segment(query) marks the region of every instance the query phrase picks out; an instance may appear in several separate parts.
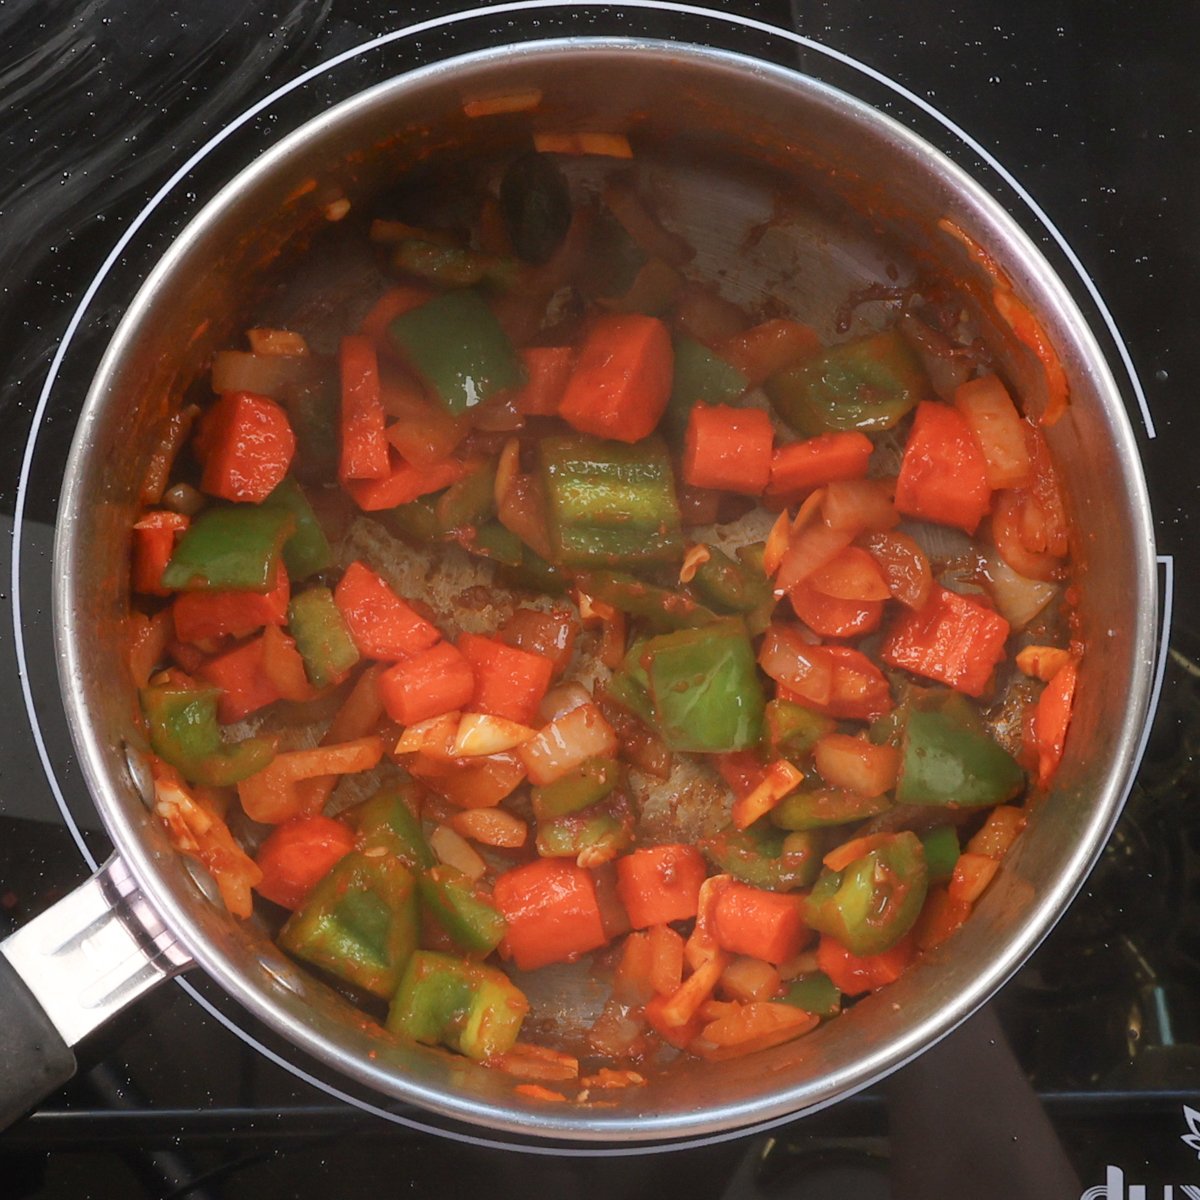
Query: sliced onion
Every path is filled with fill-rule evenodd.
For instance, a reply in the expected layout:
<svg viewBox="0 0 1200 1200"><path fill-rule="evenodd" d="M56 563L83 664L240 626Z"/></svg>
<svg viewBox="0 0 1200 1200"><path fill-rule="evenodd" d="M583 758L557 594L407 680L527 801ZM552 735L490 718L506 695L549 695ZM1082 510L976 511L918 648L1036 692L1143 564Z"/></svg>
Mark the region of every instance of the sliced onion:
<svg viewBox="0 0 1200 1200"><path fill-rule="evenodd" d="M819 706L827 705L833 692L833 667L826 654L813 653L814 648L796 631L780 626L771 626L766 633L759 657L759 663L765 673L801 698Z"/></svg>
<svg viewBox="0 0 1200 1200"><path fill-rule="evenodd" d="M584 686L577 682L568 682L550 690L543 699L537 714L544 722L549 723L563 716L574 709L591 702L593 697Z"/></svg>
<svg viewBox="0 0 1200 1200"><path fill-rule="evenodd" d="M1021 630L1033 620L1054 598L1059 590L1056 584L1027 578L1017 573L996 553L990 553L985 560L985 582L997 608L1014 630Z"/></svg>
<svg viewBox="0 0 1200 1200"><path fill-rule="evenodd" d="M279 396L312 374L311 360L307 356L264 355L241 351L225 350L214 355L212 367L212 389L219 394L249 392L274 398Z"/></svg>
<svg viewBox="0 0 1200 1200"><path fill-rule="evenodd" d="M572 709L549 724L535 737L521 746L517 752L525 766L531 782L540 786L551 783L592 757L613 757L617 754L618 744L614 731L595 704L590 702Z"/></svg>
<svg viewBox="0 0 1200 1200"><path fill-rule="evenodd" d="M486 756L511 750L527 741L535 735L535 730L516 722L489 714L466 713L460 718L454 743L454 756L466 758Z"/></svg>
<svg viewBox="0 0 1200 1200"><path fill-rule="evenodd" d="M473 880L479 879L487 871L486 863L462 836L446 825L439 825L434 828L429 837L430 848L441 863L458 870Z"/></svg>

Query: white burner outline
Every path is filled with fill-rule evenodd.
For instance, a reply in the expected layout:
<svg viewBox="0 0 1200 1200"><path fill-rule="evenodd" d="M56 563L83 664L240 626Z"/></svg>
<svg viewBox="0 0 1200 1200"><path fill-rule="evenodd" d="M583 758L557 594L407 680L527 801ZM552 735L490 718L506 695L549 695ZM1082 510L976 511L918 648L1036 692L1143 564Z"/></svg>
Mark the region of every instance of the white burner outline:
<svg viewBox="0 0 1200 1200"><path fill-rule="evenodd" d="M35 410L21 465L14 512L10 582L15 650L23 700L43 772L65 823L85 862L94 872L98 867L68 806L43 737L32 694L23 634L20 572L25 503L38 436L62 362L95 295L133 238L177 185L217 147L277 101L343 63L402 40L479 18L544 9L614 8L675 13L742 27L804 47L843 65L888 88L932 118L980 157L1013 191L1049 233L1085 287L1109 333L1135 395L1148 439L1157 437L1145 391L1117 323L1090 274L1061 231L1022 184L984 146L938 108L891 77L849 55L796 32L750 18L668 0L515 0L507 3L444 14L364 41L301 73L250 106L194 151L154 194L117 241L81 297L51 361ZM326 1094L386 1120L423 1132L482 1147L555 1157L624 1157L689 1149L754 1136L796 1120L793 1115L725 1133L654 1146L618 1147L555 1147L499 1141L425 1123L375 1105L314 1076L272 1050L236 1024L184 978L173 981L219 1023L274 1064ZM1157 561L1164 574L1159 653L1147 716L1136 754L1134 776L1143 756L1161 695L1173 608L1174 556L1159 555Z"/></svg>

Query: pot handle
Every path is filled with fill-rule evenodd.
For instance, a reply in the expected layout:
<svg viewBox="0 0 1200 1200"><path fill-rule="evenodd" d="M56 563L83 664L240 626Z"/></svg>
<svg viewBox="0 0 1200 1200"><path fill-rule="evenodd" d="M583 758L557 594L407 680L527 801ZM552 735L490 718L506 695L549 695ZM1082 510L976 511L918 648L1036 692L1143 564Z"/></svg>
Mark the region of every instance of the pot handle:
<svg viewBox="0 0 1200 1200"><path fill-rule="evenodd" d="M90 1032L153 987L190 966L192 960L148 904L124 861L114 856L97 874L0 944L0 1130L14 1122L73 1076L76 1058L70 1050Z"/></svg>

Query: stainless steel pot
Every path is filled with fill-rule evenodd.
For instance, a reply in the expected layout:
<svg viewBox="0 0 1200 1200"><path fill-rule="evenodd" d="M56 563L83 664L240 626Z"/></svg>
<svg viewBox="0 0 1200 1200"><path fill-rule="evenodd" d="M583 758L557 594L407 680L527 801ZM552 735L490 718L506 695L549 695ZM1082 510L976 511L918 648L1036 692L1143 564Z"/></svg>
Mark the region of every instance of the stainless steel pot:
<svg viewBox="0 0 1200 1200"><path fill-rule="evenodd" d="M56 543L56 617L61 685L83 773L116 847L116 858L91 883L0 945L0 987L20 1009L0 1039L5 1078L0 1114L16 1115L70 1073L72 1045L109 1012L193 961L259 1019L303 1050L380 1093L491 1129L580 1140L632 1141L703 1134L826 1106L894 1070L950 1031L1000 987L1041 940L1074 895L1110 832L1132 779L1150 691L1156 606L1153 534L1140 464L1120 396L1097 345L1067 291L1027 237L987 194L942 155L889 118L808 77L726 53L669 43L574 39L497 48L411 72L340 105L294 133L233 180L179 237L138 294L107 351L86 401L68 467ZM1012 336L993 308L990 272L939 220L946 218L982 247L1041 321L1066 370L1072 392L1069 412L1047 432L1069 490L1085 644L1077 710L1059 780L963 931L892 986L799 1042L723 1064L682 1061L601 1109L530 1104L502 1076L440 1052L391 1045L370 1035L356 1010L281 954L256 922L233 921L171 847L148 807L134 697L125 662L129 526L160 420L205 368L213 350L233 342L263 291L304 252L335 194L357 203L432 160L499 159L528 144L530 128L628 131L649 171L666 220L700 249L695 266L741 303L778 295L800 316L832 335L836 309L852 291L921 274L951 278L1011 378L1034 411L1045 401L1045 378L1035 356ZM537 111L470 120L462 101L530 87L543 92Z"/></svg>

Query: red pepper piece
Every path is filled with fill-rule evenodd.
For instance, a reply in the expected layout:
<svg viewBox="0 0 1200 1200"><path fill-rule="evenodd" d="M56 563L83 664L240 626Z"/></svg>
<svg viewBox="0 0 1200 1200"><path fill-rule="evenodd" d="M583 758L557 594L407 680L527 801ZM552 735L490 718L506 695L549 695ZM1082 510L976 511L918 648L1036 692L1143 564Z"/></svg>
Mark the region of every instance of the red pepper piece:
<svg viewBox="0 0 1200 1200"><path fill-rule="evenodd" d="M896 488L895 505L902 514L960 528L973 535L980 520L989 511L991 492L987 479L987 465L968 423L956 409L941 403L925 401L918 405L912 429L905 450Z"/></svg>
<svg viewBox="0 0 1200 1200"><path fill-rule="evenodd" d="M344 480L344 487L363 511L380 511L408 503L424 495L444 489L467 474L470 468L462 462L451 460L423 467L410 464L393 452L391 456L389 473L385 477L371 480Z"/></svg>
<svg viewBox="0 0 1200 1200"><path fill-rule="evenodd" d="M601 317L591 325L558 410L563 419L578 431L626 442L637 442L653 432L666 407L672 388L674 356L668 331L659 319L630 313Z"/></svg>
<svg viewBox="0 0 1200 1200"><path fill-rule="evenodd" d="M260 503L277 487L287 473L295 451L296 441L285 411L271 399L247 392L235 392L222 395L200 420L192 446L204 467L199 486L206 493L232 501Z"/></svg>
<svg viewBox="0 0 1200 1200"><path fill-rule="evenodd" d="M778 698L795 701L815 710L842 720L873 720L891 710L893 706L889 684L879 668L861 652L849 646L824 645L808 647L808 653L814 662L829 669L828 693L820 696L800 693L783 684L778 687Z"/></svg>
<svg viewBox="0 0 1200 1200"><path fill-rule="evenodd" d="M354 561L346 570L334 590L334 600L362 657L383 661L398 661L410 658L438 642L441 636L437 628L423 618L390 588L386 581L359 561Z"/></svg>
<svg viewBox="0 0 1200 1200"><path fill-rule="evenodd" d="M132 554L131 585L134 591L147 595L166 596L172 593L161 586L161 575L172 555L177 537L190 524L188 516L170 511L147 512L134 526Z"/></svg>
<svg viewBox="0 0 1200 1200"><path fill-rule="evenodd" d="M342 822L320 815L292 818L273 830L258 852L256 862L262 873L262 879L254 888L265 898L290 910L301 907L313 889L344 856L354 849L354 833Z"/></svg>
<svg viewBox="0 0 1200 1200"><path fill-rule="evenodd" d="M342 338L340 349L341 403L339 478L343 481L380 479L390 475L389 446L384 434L386 416L381 399L378 363L375 347L370 338L362 335L352 335Z"/></svg>
<svg viewBox="0 0 1200 1200"><path fill-rule="evenodd" d="M540 859L505 873L496 880L493 890L493 901L505 919L507 927L502 946L520 970L532 970L550 963L570 961L605 944L606 939L592 876L572 862L559 859Z"/></svg>
<svg viewBox="0 0 1200 1200"><path fill-rule="evenodd" d="M470 664L460 651L448 641L440 643L391 668L378 678L379 694L388 715L404 726L464 708L470 701L475 691L475 676Z"/></svg>
<svg viewBox="0 0 1200 1200"><path fill-rule="evenodd" d="M686 483L692 487L716 489L754 496L762 494L770 478L774 432L770 417L760 409L696 404L689 414L683 457L683 473Z"/></svg>
<svg viewBox="0 0 1200 1200"><path fill-rule="evenodd" d="M256 593L241 591L199 591L179 593L173 603L172 610L176 636L180 642L197 643L222 636L245 637L266 625L283 625L287 624L290 584L282 563L278 566L276 584L269 593Z"/></svg>
<svg viewBox="0 0 1200 1200"><path fill-rule="evenodd" d="M468 706L471 711L490 714L527 725L535 721L538 708L548 689L554 675L554 664L551 659L506 644L492 638L463 633L456 644L474 671L475 689Z"/></svg>
<svg viewBox="0 0 1200 1200"><path fill-rule="evenodd" d="M525 385L515 394L513 401L516 411L527 416L556 416L574 366L575 350L571 347L529 347L519 352L527 377Z"/></svg>
<svg viewBox="0 0 1200 1200"><path fill-rule="evenodd" d="M266 672L264 664L264 642L261 636L234 649L209 660L202 665L198 672L201 678L222 689L222 694L218 702L218 721L227 724L240 720L249 714L280 699L282 695Z"/></svg>
<svg viewBox="0 0 1200 1200"><path fill-rule="evenodd" d="M718 893L713 912L713 933L717 943L723 950L777 964L783 963L798 954L811 935L803 920L804 896L800 894L771 892L738 882L731 882Z"/></svg>
<svg viewBox="0 0 1200 1200"><path fill-rule="evenodd" d="M616 862L618 894L629 916L631 927L638 929L692 918L696 915L700 888L707 874L705 860L693 846L680 844L665 844L637 849Z"/></svg>
<svg viewBox="0 0 1200 1200"><path fill-rule="evenodd" d="M816 437L779 447L772 458L767 496L791 497L831 482L864 478L874 445L867 436L857 431L823 433Z"/></svg>
<svg viewBox="0 0 1200 1200"><path fill-rule="evenodd" d="M935 585L925 606L919 610L904 610L892 626L883 644L880 657L889 665L938 681L974 697L980 696L987 686L996 665L1002 659L1010 626L1003 617L977 600Z"/></svg>

